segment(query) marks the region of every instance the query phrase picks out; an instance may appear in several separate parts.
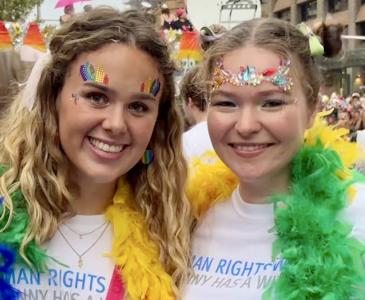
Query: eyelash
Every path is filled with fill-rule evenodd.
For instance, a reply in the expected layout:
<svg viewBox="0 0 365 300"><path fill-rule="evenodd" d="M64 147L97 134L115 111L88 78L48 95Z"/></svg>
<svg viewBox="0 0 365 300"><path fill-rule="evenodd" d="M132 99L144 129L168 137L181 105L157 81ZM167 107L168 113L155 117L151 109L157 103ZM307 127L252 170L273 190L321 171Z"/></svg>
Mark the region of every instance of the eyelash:
<svg viewBox="0 0 365 300"><path fill-rule="evenodd" d="M287 105L287 102L285 100L277 99L268 99L263 102L262 107L272 109L277 109L284 106L285 105Z"/></svg>
<svg viewBox="0 0 365 300"><path fill-rule="evenodd" d="M108 106L110 102L108 98L105 94L98 92L89 92L85 94L85 98L94 106L103 107ZM100 99L102 99L102 102L100 102ZM97 98L98 100L94 99Z"/></svg>
<svg viewBox="0 0 365 300"><path fill-rule="evenodd" d="M261 108L269 110L278 110L282 108L288 104L289 103L285 100L277 99L267 99L263 101L262 101L260 105ZM227 109L232 109L237 107L237 105L235 102L227 100L219 100L221 101L216 101L211 103L212 106L219 107Z"/></svg>
<svg viewBox="0 0 365 300"><path fill-rule="evenodd" d="M97 107L104 107L110 104L110 102L108 98L105 94L98 92L87 92L84 97L94 106ZM149 111L149 107L145 104L142 102L133 102L128 105L128 109L133 113L139 115L140 115Z"/></svg>
<svg viewBox="0 0 365 300"><path fill-rule="evenodd" d="M222 100L223 101L217 101L212 103L213 106L228 107L226 108L231 107L236 107L236 104L234 102Z"/></svg>
<svg viewBox="0 0 365 300"><path fill-rule="evenodd" d="M128 109L132 111L134 113L140 115L145 113L149 111L149 107L145 104L141 102L134 102L128 105Z"/></svg>

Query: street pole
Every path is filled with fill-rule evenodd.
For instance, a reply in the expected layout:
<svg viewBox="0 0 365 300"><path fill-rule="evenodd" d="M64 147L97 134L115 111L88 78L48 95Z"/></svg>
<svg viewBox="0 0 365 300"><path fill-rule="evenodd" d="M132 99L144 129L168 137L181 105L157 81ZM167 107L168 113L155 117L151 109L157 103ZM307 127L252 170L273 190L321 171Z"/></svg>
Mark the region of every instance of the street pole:
<svg viewBox="0 0 365 300"><path fill-rule="evenodd" d="M37 22L40 22L41 18L41 13L40 4L37 4L36 9L36 18Z"/></svg>

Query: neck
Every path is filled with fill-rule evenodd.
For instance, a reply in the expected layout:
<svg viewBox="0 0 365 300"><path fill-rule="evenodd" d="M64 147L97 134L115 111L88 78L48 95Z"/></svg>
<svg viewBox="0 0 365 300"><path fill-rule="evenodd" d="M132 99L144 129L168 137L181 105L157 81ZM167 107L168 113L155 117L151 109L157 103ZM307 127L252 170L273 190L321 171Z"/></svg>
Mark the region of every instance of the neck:
<svg viewBox="0 0 365 300"><path fill-rule="evenodd" d="M97 183L87 178L81 177L83 178L77 178L77 182L75 184L77 188L75 201L73 204L73 210L76 214L85 215L90 215L103 214L108 206L112 203L113 197L115 193L116 186L117 182L107 183Z"/></svg>
<svg viewBox="0 0 365 300"><path fill-rule="evenodd" d="M287 193L289 189L289 173L288 176L282 176L272 177L250 182L240 180L239 192L242 198L246 202L256 204L268 203L273 195Z"/></svg>
<svg viewBox="0 0 365 300"><path fill-rule="evenodd" d="M193 117L196 125L197 124L199 123L207 120L207 113L205 112L199 111L201 110L197 110L193 112Z"/></svg>

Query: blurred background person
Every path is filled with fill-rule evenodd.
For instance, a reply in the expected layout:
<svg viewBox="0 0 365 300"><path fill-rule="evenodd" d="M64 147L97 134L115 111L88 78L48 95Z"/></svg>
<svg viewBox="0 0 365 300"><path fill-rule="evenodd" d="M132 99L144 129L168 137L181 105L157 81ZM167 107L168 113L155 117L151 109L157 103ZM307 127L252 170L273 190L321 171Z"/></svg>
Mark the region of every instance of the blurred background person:
<svg viewBox="0 0 365 300"><path fill-rule="evenodd" d="M171 25L173 30L188 31L193 31L194 29L192 24L188 18L187 19L186 10L183 8L178 8L176 11L177 20L173 21Z"/></svg>
<svg viewBox="0 0 365 300"><path fill-rule="evenodd" d="M199 78L198 67L196 66L187 72L182 80L180 90L180 97L182 101L185 118L190 128L183 135L183 150L185 158L189 161L209 150L213 150L208 131L207 122L207 96L206 91Z"/></svg>
<svg viewBox="0 0 365 300"><path fill-rule="evenodd" d="M83 9L85 13L91 11L93 9L92 5L88 4L86 5L85 6L84 4Z"/></svg>
<svg viewBox="0 0 365 300"><path fill-rule="evenodd" d="M20 83L24 82L26 77L26 65L21 60L19 54L14 50L12 49L0 50L0 116L5 109L10 103L12 99L18 92Z"/></svg>
<svg viewBox="0 0 365 300"><path fill-rule="evenodd" d="M172 23L176 20L176 16L170 12L170 10L166 4L164 4L161 6L160 25L161 30L168 30L172 28Z"/></svg>
<svg viewBox="0 0 365 300"><path fill-rule="evenodd" d="M75 13L74 6L71 4L64 7L64 16L63 14L60 18L60 24L63 24L71 20L73 17Z"/></svg>
<svg viewBox="0 0 365 300"><path fill-rule="evenodd" d="M221 37L222 37L225 32L227 32L227 29L223 26L219 24L213 24L207 27L202 27L200 31L201 46L204 51L208 50L209 47L217 40Z"/></svg>

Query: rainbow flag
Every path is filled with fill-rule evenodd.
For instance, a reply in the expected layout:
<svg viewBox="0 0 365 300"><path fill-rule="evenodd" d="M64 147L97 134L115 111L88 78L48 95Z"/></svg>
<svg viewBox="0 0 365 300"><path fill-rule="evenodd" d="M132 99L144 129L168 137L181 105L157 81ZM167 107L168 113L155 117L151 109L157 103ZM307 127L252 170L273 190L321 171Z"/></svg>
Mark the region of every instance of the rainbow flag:
<svg viewBox="0 0 365 300"><path fill-rule="evenodd" d="M192 67L196 64L201 61L203 57L202 50L200 45L200 41L199 32L193 32L183 32L180 42L179 50L177 54L176 59L180 65L182 65L184 69ZM190 66L183 66L187 63Z"/></svg>

